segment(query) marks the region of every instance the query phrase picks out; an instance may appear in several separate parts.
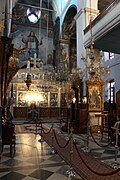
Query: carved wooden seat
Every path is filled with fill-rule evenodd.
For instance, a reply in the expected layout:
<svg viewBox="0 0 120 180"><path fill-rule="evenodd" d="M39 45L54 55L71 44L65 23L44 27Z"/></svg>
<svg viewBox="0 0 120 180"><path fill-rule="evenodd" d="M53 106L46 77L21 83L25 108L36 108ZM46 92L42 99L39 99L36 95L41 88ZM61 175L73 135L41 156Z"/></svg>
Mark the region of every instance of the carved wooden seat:
<svg viewBox="0 0 120 180"><path fill-rule="evenodd" d="M14 154L15 152L15 125L11 123L6 123L2 124L2 152L4 148L4 145L9 145L10 147L10 158L12 156L13 152L13 147L14 149Z"/></svg>

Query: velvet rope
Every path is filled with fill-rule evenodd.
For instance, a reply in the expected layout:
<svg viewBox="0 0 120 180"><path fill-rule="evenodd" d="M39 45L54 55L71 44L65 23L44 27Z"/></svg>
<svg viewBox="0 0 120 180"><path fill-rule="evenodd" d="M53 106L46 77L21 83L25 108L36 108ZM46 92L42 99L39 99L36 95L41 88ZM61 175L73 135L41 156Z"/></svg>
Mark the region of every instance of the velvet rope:
<svg viewBox="0 0 120 180"><path fill-rule="evenodd" d="M41 123L41 127L44 134L49 134L51 132L52 128L52 125L48 132L45 132L43 126L42 125L42 121Z"/></svg>
<svg viewBox="0 0 120 180"><path fill-rule="evenodd" d="M31 119L27 121L26 121L23 123L21 124L28 124L32 121L33 121L35 120Z"/></svg>
<svg viewBox="0 0 120 180"><path fill-rule="evenodd" d="M22 123L17 123L17 125L20 125L29 124L31 124L29 123L34 124L30 122L33 122L31 121L35 122L36 125L36 120L34 119L30 119L29 121L25 121ZM37 124L39 124L38 122Z"/></svg>
<svg viewBox="0 0 120 180"><path fill-rule="evenodd" d="M111 140L108 144L104 145L99 144L95 139L91 131L91 127L90 129L90 132L91 136L96 144L101 147L105 147L109 146L112 142Z"/></svg>
<svg viewBox="0 0 120 180"><path fill-rule="evenodd" d="M32 118L29 120L24 122L23 124L28 124L33 121L34 122L36 123L34 124L40 124L35 122L38 121L35 116L34 118Z"/></svg>
<svg viewBox="0 0 120 180"><path fill-rule="evenodd" d="M95 171L85 162L80 153L78 149L76 144L74 143L75 148L80 158L87 168L93 173L100 176L108 176L113 175L119 172L120 170L120 168L115 170L116 171L112 171L107 173L100 173Z"/></svg>
<svg viewBox="0 0 120 180"><path fill-rule="evenodd" d="M70 140L70 138L64 146L62 146L60 145L57 138L55 131L56 130L53 130L54 136L57 143L60 148L64 148L69 144Z"/></svg>

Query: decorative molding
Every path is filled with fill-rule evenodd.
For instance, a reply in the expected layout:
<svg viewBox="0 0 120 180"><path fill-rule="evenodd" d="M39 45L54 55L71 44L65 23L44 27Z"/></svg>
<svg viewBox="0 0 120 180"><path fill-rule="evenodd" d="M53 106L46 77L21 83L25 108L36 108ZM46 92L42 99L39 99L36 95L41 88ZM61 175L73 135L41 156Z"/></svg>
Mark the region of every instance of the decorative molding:
<svg viewBox="0 0 120 180"><path fill-rule="evenodd" d="M103 16L103 14L101 14L93 21L92 33L94 38L94 41L100 38L115 27L116 26L119 24L120 24L120 11L119 13L120 5L120 1L119 3L114 5L114 8L113 6L109 9L110 10L106 12L106 15L105 12ZM90 43L91 43L90 38L91 34L90 31L90 27L87 31L87 27L84 31L85 33L84 40L84 44L85 48L89 47Z"/></svg>
<svg viewBox="0 0 120 180"><path fill-rule="evenodd" d="M78 13L75 15L74 19L76 20L84 13L84 9L80 9Z"/></svg>

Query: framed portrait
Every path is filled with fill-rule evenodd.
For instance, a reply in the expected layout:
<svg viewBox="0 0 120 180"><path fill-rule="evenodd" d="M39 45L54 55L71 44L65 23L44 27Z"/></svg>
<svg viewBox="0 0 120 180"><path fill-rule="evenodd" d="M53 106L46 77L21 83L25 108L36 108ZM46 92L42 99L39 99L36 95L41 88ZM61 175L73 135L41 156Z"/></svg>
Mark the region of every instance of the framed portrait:
<svg viewBox="0 0 120 180"><path fill-rule="evenodd" d="M102 111L104 107L104 81L100 79L97 77L92 80L88 80L87 83L87 91L88 103L89 111Z"/></svg>

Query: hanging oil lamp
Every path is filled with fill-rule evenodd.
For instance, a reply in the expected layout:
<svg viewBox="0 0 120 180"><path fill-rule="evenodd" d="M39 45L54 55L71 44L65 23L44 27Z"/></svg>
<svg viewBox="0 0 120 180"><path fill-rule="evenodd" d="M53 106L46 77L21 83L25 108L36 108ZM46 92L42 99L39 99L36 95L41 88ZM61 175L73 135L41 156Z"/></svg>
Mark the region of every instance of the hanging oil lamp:
<svg viewBox="0 0 120 180"><path fill-rule="evenodd" d="M30 87L32 82L31 77L31 73L30 75L28 72L27 77L25 80L26 85L28 89L28 91Z"/></svg>

